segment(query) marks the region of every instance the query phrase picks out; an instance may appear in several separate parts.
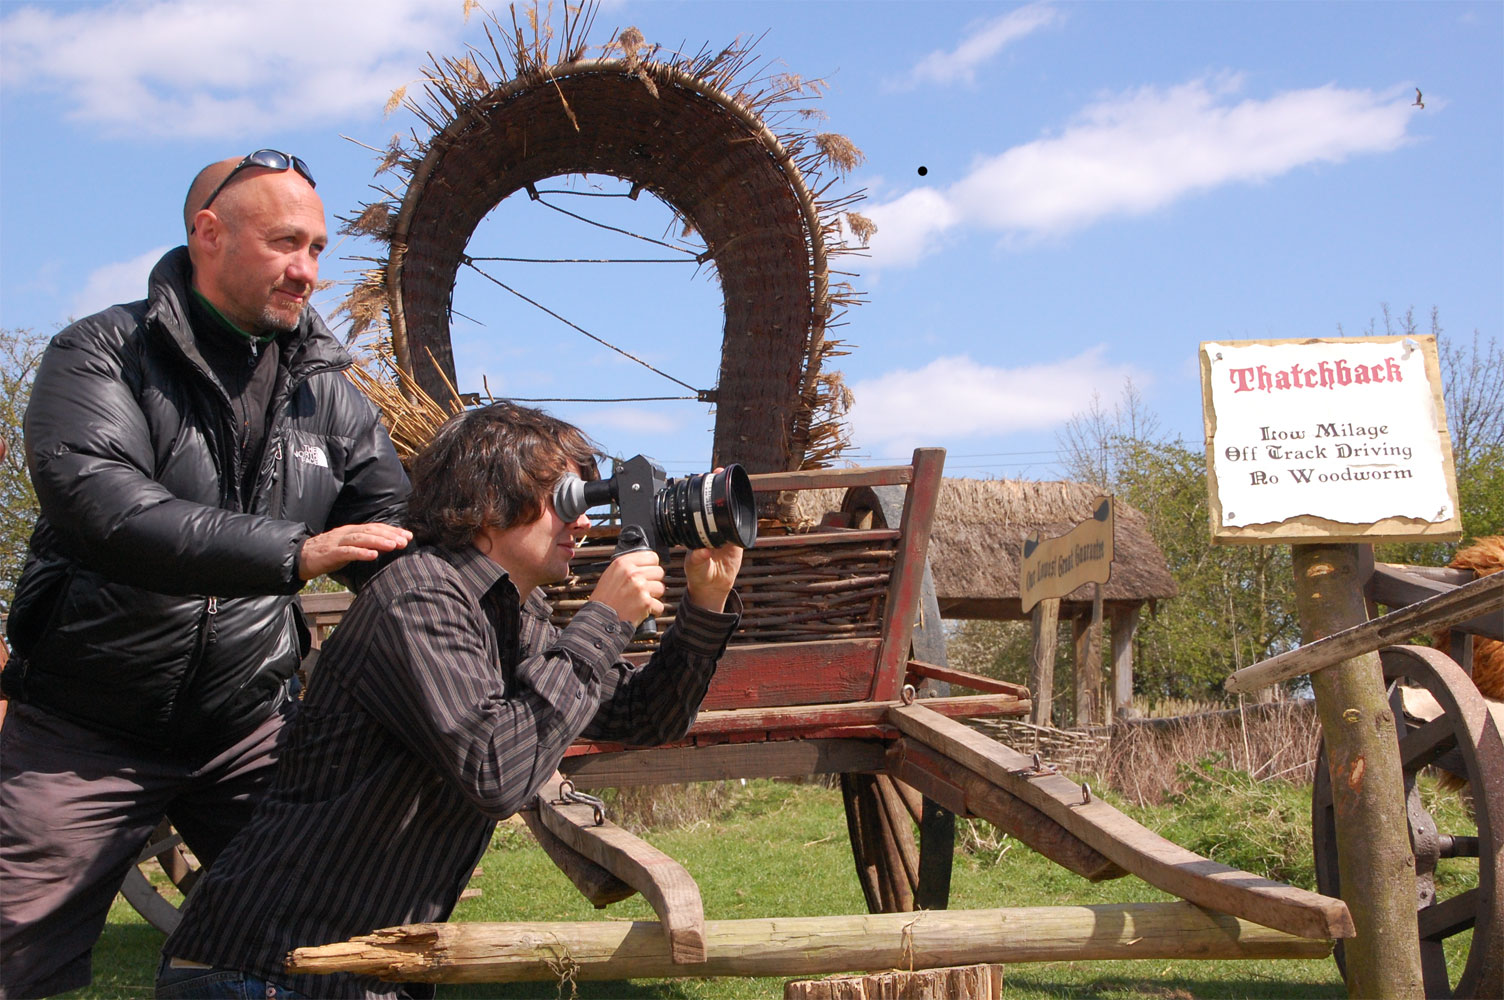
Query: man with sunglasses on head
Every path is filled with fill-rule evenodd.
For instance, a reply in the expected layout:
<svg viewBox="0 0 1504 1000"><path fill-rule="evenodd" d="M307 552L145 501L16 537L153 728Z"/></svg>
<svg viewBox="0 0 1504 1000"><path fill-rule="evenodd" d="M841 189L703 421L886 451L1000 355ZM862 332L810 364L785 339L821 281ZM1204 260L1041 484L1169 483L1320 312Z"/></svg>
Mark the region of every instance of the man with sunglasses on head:
<svg viewBox="0 0 1504 1000"><path fill-rule="evenodd" d="M194 179L183 208L188 245L169 252L152 270L146 298L81 319L55 336L39 363L25 420L25 452L41 510L6 628L13 655L2 676L11 706L0 735L0 998L45 996L86 985L91 979L90 953L126 873L163 815L171 820L203 867L208 867L247 819L270 778L295 701L292 679L310 640L295 597L306 581L327 573L355 587L412 537L399 525L410 486L375 409L343 374L352 361L309 305L327 239L323 207L305 162L275 149L206 166Z"/></svg>

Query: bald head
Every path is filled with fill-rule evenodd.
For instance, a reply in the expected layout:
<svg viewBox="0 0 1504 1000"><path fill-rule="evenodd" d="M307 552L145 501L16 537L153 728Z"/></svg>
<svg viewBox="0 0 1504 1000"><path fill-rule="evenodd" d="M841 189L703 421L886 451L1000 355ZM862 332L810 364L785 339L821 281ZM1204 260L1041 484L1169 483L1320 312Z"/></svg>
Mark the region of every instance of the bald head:
<svg viewBox="0 0 1504 1000"><path fill-rule="evenodd" d="M277 169L240 159L221 160L201 170L189 188L184 211L193 287L224 316L243 331L254 334L279 333L295 328L316 284L319 256L327 243L323 205L309 178L306 165L296 160L297 168Z"/></svg>
<svg viewBox="0 0 1504 1000"><path fill-rule="evenodd" d="M191 184L185 199L183 211L185 232L193 232L195 218L212 192L232 173L241 160L238 156L209 164L198 173Z"/></svg>

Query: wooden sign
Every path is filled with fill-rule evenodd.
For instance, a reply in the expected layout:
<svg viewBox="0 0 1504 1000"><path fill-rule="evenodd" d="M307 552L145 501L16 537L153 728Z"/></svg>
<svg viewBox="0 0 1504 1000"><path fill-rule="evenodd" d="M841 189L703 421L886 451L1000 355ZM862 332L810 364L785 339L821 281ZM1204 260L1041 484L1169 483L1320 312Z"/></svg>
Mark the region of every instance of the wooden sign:
<svg viewBox="0 0 1504 1000"><path fill-rule="evenodd" d="M1107 583L1114 554L1114 519L1112 497L1103 497L1095 502L1093 515L1063 535L1042 540L1037 532L1031 533L1024 541L1020 566L1020 591L1022 611L1027 612L1041 599L1064 597L1085 583Z"/></svg>
<svg viewBox="0 0 1504 1000"><path fill-rule="evenodd" d="M1254 544L1274 540L1390 541L1457 540L1461 533L1453 460L1447 429L1435 337L1415 336L1225 342L1204 342L1200 348L1212 542Z"/></svg>

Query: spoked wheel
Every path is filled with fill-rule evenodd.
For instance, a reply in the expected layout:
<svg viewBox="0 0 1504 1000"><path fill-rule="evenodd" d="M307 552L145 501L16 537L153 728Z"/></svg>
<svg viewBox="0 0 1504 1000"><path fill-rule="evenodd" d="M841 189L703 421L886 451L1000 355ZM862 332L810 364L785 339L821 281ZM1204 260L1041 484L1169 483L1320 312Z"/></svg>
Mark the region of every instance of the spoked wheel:
<svg viewBox="0 0 1504 1000"><path fill-rule="evenodd" d="M178 905L165 895L148 875L154 863L185 898L201 872L195 861L184 845L180 836L165 818L154 831L129 871L120 892L134 909L153 926L166 934L175 930L181 918Z"/></svg>
<svg viewBox="0 0 1504 1000"><path fill-rule="evenodd" d="M1394 646L1380 651L1385 680L1390 686L1390 704L1397 720L1403 720L1400 745L1412 849L1416 867L1420 945L1426 997L1504 997L1504 920L1501 916L1499 894L1504 885L1504 854L1499 837L1504 836L1504 739L1471 678L1447 655L1425 646ZM1429 764L1468 782L1477 832L1442 832L1422 802L1416 782L1417 774ZM1318 888L1325 894L1340 897L1335 825L1330 780L1323 746L1317 762L1312 801L1313 845ZM1438 863L1466 857L1478 860L1478 886L1442 899L1437 880ZM1437 701L1442 713L1427 722L1404 713L1400 684L1421 688ZM1453 988L1443 943L1471 927L1472 943ZM1334 955L1345 976L1344 951L1339 940Z"/></svg>
<svg viewBox="0 0 1504 1000"><path fill-rule="evenodd" d="M921 909L945 909L948 901L955 826L955 816L922 796L914 789L885 774L841 774L841 787L854 861L869 913L909 912Z"/></svg>

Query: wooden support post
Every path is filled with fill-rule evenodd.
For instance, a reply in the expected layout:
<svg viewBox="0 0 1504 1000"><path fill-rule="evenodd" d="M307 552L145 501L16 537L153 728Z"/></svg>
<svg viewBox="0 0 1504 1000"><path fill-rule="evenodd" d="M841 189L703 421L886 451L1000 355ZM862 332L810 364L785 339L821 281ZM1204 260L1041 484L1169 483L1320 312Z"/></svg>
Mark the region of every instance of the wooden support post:
<svg viewBox="0 0 1504 1000"><path fill-rule="evenodd" d="M1033 701L1030 713L1030 722L1038 725L1051 726L1055 659L1058 636L1058 619L1060 602L1058 598L1048 598L1039 601L1032 610L1033 655L1029 685Z"/></svg>
<svg viewBox="0 0 1504 1000"><path fill-rule="evenodd" d="M942 910L948 907L955 839L956 815L933 799L923 798L920 825L919 881L915 893L915 907L924 910Z"/></svg>
<svg viewBox="0 0 1504 1000"><path fill-rule="evenodd" d="M1102 680L1101 657L1102 610L1099 584L1094 584L1095 591L1090 613L1074 619L1075 643L1075 684L1076 728L1084 728L1105 723L1105 714L1102 710Z"/></svg>
<svg viewBox="0 0 1504 1000"><path fill-rule="evenodd" d="M1114 716L1128 714L1131 710L1133 694L1133 641L1140 619L1141 605L1135 604L1131 606L1114 605L1111 611L1111 643L1113 698L1112 708Z"/></svg>
<svg viewBox="0 0 1504 1000"><path fill-rule="evenodd" d="M846 976L817 980L795 980L785 984L783 1000L1000 1000L1004 996L1002 966L985 964L916 971L892 971L860 976Z"/></svg>
<svg viewBox="0 0 1504 1000"><path fill-rule="evenodd" d="M292 973L356 972L390 981L459 982L560 982L562 974L580 981L679 976L810 976L841 972L936 968L981 963L1187 958L1221 959L1319 958L1330 954L1331 941L1303 939L1180 901L1098 905L706 921L706 961L692 967L672 963L662 928L655 922L505 923L430 923L383 929L348 941L294 949L285 968Z"/></svg>
<svg viewBox="0 0 1504 1000"><path fill-rule="evenodd" d="M1408 823L1395 719L1387 701L1379 654L1368 651L1311 675L1318 716L1323 728L1332 786L1342 895L1352 915L1356 936L1344 944L1347 986L1350 996L1369 998L1421 998L1424 994L1417 919L1415 870L1408 835ZM1311 642L1363 623L1367 616L1359 578L1359 547L1349 544L1304 544L1293 546L1295 589L1303 641Z"/></svg>

